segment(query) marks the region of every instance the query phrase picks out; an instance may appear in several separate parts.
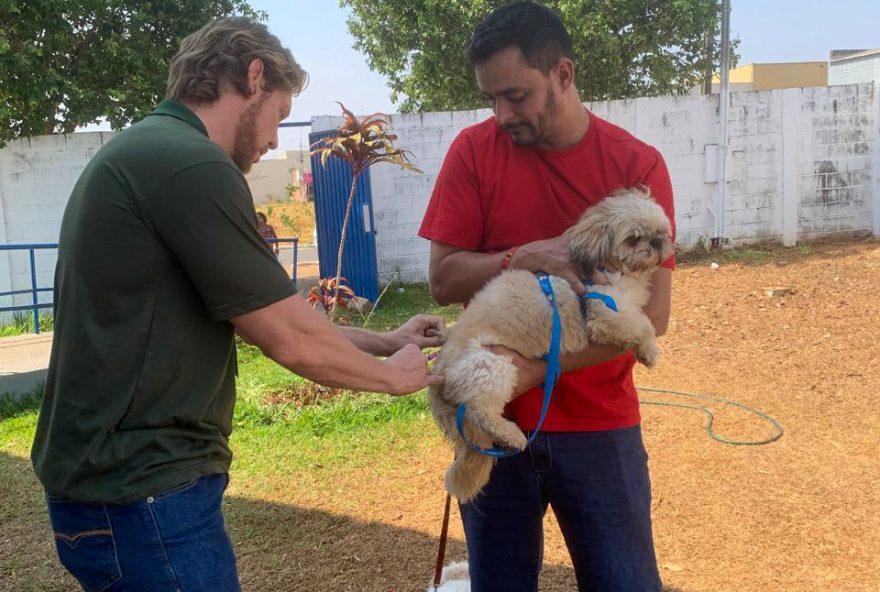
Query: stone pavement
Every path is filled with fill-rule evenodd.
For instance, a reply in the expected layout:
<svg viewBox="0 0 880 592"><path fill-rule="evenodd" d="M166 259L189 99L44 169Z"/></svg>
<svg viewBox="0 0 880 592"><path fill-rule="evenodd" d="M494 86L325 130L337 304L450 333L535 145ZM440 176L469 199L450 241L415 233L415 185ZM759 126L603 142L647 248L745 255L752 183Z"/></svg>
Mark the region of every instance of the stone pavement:
<svg viewBox="0 0 880 592"><path fill-rule="evenodd" d="M53 334L49 332L38 335L33 334L13 337L0 338L0 396L9 393L17 395L33 392L45 382L51 348Z"/></svg>

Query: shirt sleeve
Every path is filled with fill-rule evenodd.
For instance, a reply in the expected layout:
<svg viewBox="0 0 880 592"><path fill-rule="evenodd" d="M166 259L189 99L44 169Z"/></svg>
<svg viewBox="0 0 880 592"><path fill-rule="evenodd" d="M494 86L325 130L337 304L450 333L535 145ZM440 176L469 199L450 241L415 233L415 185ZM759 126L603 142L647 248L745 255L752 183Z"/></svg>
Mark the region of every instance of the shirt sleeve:
<svg viewBox="0 0 880 592"><path fill-rule="evenodd" d="M439 173L424 217L419 232L419 236L463 249L472 250L479 250L482 240L484 222L473 150L469 138L460 134L452 143Z"/></svg>
<svg viewBox="0 0 880 592"><path fill-rule="evenodd" d="M664 210L671 224L672 238L673 244L676 239L676 230L673 191L667 167L661 154L653 149L653 158L649 159L636 184L645 186L649 189L653 198ZM660 266L673 270L677 267L674 253Z"/></svg>
<svg viewBox="0 0 880 592"><path fill-rule="evenodd" d="M208 162L189 167L171 177L141 203L146 221L180 263L204 301L209 316L214 320L224 320L256 310L295 294L293 283L257 230L256 216L251 196L243 176L226 163Z"/></svg>

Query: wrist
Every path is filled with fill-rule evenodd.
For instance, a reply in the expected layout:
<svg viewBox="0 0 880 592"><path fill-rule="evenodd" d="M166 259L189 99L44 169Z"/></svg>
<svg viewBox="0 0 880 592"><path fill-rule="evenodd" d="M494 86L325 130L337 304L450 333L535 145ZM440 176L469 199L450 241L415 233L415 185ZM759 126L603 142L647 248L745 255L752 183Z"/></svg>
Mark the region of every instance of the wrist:
<svg viewBox="0 0 880 592"><path fill-rule="evenodd" d="M382 351L381 355L385 357L391 356L405 345L401 340L398 330L390 331L380 334L382 338Z"/></svg>
<svg viewBox="0 0 880 592"><path fill-rule="evenodd" d="M501 263L501 267L502 271L509 269L511 266L518 250L520 246L514 246L507 251L504 256Z"/></svg>

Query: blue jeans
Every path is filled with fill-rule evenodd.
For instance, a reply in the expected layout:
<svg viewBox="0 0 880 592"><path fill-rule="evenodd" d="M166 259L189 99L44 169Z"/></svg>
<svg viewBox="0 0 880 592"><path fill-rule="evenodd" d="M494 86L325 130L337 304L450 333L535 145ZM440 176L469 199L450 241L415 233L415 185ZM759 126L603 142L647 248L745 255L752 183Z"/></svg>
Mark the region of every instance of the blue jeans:
<svg viewBox="0 0 880 592"><path fill-rule="evenodd" d="M543 557L543 518L548 506L552 506L572 559L580 592L660 592L661 586L654 550L650 514L651 495L646 454L639 426L603 432L563 433L541 432L523 454L499 460L484 491L470 503L460 506L467 544L472 592L536 592Z"/></svg>
<svg viewBox="0 0 880 592"><path fill-rule="evenodd" d="M217 474L202 477L132 504L81 503L47 496L49 515L60 561L87 592L184 592L208 590L219 592L240 591L234 554L224 526L221 510L221 499L228 482L228 474Z"/></svg>

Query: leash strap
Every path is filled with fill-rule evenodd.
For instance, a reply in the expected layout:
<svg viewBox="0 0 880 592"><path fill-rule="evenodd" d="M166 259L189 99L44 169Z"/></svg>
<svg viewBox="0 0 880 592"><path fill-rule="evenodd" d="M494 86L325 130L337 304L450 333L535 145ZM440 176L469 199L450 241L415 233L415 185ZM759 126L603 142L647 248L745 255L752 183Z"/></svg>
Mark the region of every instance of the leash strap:
<svg viewBox="0 0 880 592"><path fill-rule="evenodd" d="M536 276L543 292L551 306L552 314L552 321L549 352L543 357L547 362L544 385L544 397L540 416L536 427L527 440L526 446L532 443L539 432L544 421L549 407L553 390L561 374L560 356L561 342L561 322L556 298L548 275L540 272ZM464 422L466 411L466 404L460 404L457 409L456 422L459 433L472 449L482 454L496 458L503 458L513 456L522 451L503 447L481 448L466 438L464 431Z"/></svg>
<svg viewBox="0 0 880 592"><path fill-rule="evenodd" d="M602 301L607 307L615 312L619 312L617 305L613 298L609 295L593 291L587 293L581 297L585 304L585 301L590 299Z"/></svg>
<svg viewBox="0 0 880 592"><path fill-rule="evenodd" d="M434 590L440 585L447 543L449 519L450 515L451 496L447 494L445 503L445 507L438 551L433 584Z"/></svg>

